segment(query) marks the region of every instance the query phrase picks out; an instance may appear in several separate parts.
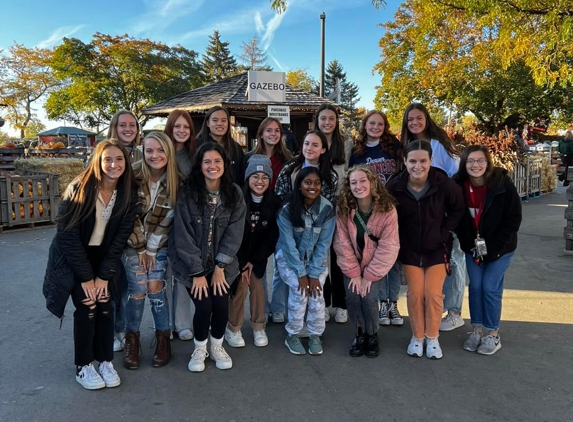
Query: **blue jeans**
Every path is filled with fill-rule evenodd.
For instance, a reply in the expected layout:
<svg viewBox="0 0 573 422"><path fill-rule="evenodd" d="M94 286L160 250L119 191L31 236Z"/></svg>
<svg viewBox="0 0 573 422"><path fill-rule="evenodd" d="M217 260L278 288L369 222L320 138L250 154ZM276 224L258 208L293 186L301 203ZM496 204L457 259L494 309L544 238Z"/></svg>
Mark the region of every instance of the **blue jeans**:
<svg viewBox="0 0 573 422"><path fill-rule="evenodd" d="M498 260L493 262L476 264L470 254L466 254L466 260L468 272L470 280L469 289L469 303L471 323L474 327L482 327L488 331L496 331L499 329L501 314L504 276L514 254L513 252L501 256Z"/></svg>
<svg viewBox="0 0 573 422"><path fill-rule="evenodd" d="M452 311L457 313L461 313L464 291L466 283L466 263L464 253L460 247L459 241L455 235L451 254L452 272L452 276L446 276L443 287L444 301L444 311Z"/></svg>
<svg viewBox="0 0 573 422"><path fill-rule="evenodd" d="M270 308L270 313L282 313L286 315L286 304L288 299L289 293L289 289L287 284L282 280L277 268L276 259L273 273L272 288L272 298Z"/></svg>
<svg viewBox="0 0 573 422"><path fill-rule="evenodd" d="M147 273L138 265L139 257L135 250L130 248L125 251L122 257L122 261L125 268L128 284L128 291L126 305L126 332L139 332L141 322L143 315L146 294L149 299L154 320L155 329L163 331L170 330L169 319L169 310L166 292L165 279L167 267L167 248L160 249L157 253L155 269ZM148 293L148 283L153 281L159 281L163 283L162 289L158 292L152 293Z"/></svg>
<svg viewBox="0 0 573 422"><path fill-rule="evenodd" d="M401 287L400 280L400 265L397 261L390 270L387 275L380 280L380 290L377 298L381 301L385 301L389 299L392 302L397 302L398 300Z"/></svg>
<svg viewBox="0 0 573 422"><path fill-rule="evenodd" d="M377 333L379 327L378 312L378 299L381 293L380 292L381 283L386 277L378 281L371 283L370 292L364 298L359 295L349 290L350 278L344 276L343 279L346 290L346 300L348 312L355 334L358 335L358 328L362 328L364 333L371 336ZM399 272L398 275L398 286L399 284Z"/></svg>

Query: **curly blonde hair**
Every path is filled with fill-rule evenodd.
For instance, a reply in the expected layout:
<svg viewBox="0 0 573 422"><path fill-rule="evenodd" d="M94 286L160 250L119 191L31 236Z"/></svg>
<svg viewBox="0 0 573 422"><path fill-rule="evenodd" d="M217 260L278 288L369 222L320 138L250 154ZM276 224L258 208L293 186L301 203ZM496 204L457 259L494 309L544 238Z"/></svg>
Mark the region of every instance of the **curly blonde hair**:
<svg viewBox="0 0 573 422"><path fill-rule="evenodd" d="M338 215L342 217L346 217L350 215L351 211L357 209L357 201L351 191L349 178L352 173L358 171L364 172L370 182L373 211L381 213L386 213L391 211L395 206L396 201L388 191L372 169L365 165L358 165L349 169L346 173L341 192L338 201Z"/></svg>

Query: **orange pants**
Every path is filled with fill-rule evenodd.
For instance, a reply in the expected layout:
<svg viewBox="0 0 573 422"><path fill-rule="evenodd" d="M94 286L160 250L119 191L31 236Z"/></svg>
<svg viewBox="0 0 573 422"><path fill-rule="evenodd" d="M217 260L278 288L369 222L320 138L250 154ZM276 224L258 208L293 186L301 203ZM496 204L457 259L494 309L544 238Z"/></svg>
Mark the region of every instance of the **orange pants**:
<svg viewBox="0 0 573 422"><path fill-rule="evenodd" d="M413 335L416 339L420 340L425 337L432 338L438 337L443 308L443 300L444 296L442 292L444 282L446 274L445 265L440 264L424 268L407 265L403 265L404 272L408 283L407 298L407 304L410 323Z"/></svg>

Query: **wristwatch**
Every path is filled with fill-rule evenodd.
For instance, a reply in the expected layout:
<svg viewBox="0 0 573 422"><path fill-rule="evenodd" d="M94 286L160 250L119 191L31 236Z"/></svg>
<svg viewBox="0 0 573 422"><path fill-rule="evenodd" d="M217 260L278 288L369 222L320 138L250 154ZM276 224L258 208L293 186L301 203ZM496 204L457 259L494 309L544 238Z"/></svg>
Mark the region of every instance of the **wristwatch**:
<svg viewBox="0 0 573 422"><path fill-rule="evenodd" d="M220 269L224 269L226 264L220 261L217 261L216 263L217 267L222 268Z"/></svg>

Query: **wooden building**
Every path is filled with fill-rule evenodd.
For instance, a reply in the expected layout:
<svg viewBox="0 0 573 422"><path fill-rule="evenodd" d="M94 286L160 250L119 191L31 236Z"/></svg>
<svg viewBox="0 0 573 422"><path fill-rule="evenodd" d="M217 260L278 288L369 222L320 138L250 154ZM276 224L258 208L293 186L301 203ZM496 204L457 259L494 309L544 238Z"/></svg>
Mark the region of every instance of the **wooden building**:
<svg viewBox="0 0 573 422"><path fill-rule="evenodd" d="M159 117L167 117L170 112L177 109L187 110L191 115L196 133L200 130L204 120L205 113L213 106L220 106L227 109L237 125L247 128L248 132L247 137L250 142L256 137L256 132L261 122L267 115L267 106L273 105L289 106L291 130L300 142L309 129L312 122L313 115L322 103L327 102L337 106L337 104L301 89L287 84L285 92L286 101L282 103L273 103L248 101L247 93L248 83L248 73L243 73L206 86L183 93L158 103L143 110L143 114ZM248 150L254 145L249 142Z"/></svg>

